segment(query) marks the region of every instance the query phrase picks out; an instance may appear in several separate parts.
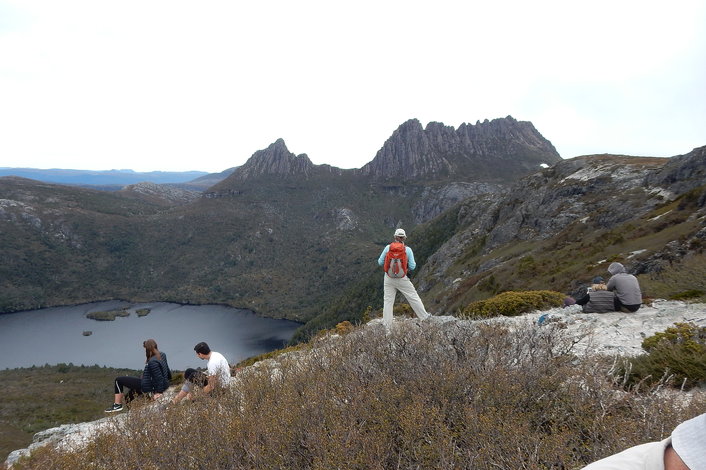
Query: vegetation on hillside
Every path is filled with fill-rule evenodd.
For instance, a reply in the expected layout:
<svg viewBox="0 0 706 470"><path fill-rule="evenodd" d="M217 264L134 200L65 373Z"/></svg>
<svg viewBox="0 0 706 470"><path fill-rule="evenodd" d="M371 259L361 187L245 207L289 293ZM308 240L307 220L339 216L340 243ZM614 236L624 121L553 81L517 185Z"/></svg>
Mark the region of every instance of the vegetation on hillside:
<svg viewBox="0 0 706 470"><path fill-rule="evenodd" d="M3 385L0 403L0 461L4 461L10 451L29 446L36 432L64 424L90 421L104 417L104 410L113 398L113 381L115 377L123 375L139 376L141 371L108 368L96 366L75 366L71 364L60 364L49 366L0 370L0 381Z"/></svg>
<svg viewBox="0 0 706 470"><path fill-rule="evenodd" d="M16 469L135 468L226 469L249 468L350 468L381 469L396 468L482 469L513 468L576 468L632 445L662 439L681 421L701 413L706 403L698 394L690 400L665 400L664 391L631 388L610 372L613 363L599 358L579 358L572 354L573 341L559 327L548 326L515 331L480 323L452 334L436 323L414 328L415 322L401 322L388 337L382 327L341 328L342 335L315 338L307 348L283 353L274 361L263 361L240 372L235 388L217 399L205 396L157 412L145 407L130 411L126 422L97 436L85 449L66 453L45 449L18 463Z"/></svg>

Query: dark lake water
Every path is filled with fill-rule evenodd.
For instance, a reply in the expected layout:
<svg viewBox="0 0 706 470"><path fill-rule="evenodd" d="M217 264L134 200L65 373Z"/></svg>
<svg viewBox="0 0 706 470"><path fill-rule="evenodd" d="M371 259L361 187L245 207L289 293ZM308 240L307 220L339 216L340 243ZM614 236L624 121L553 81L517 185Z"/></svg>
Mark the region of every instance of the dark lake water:
<svg viewBox="0 0 706 470"><path fill-rule="evenodd" d="M213 350L222 353L232 365L244 359L282 347L291 337L300 324L292 321L271 319L260 317L250 311L223 306L209 305L196 306L161 302L135 304L121 301L106 301L74 306L58 307L0 315L0 369L62 363L78 365L97 365L142 370L145 360L145 351L142 344L145 339L155 338L160 350L167 353L170 367L177 370L183 370L189 367L205 367L207 363L196 357L193 347L200 341L206 341ZM85 317L88 312L113 310L128 306L129 317L118 317L113 321L97 321ZM150 308L150 314L138 318L136 310ZM83 331L92 331L91 336L84 336Z"/></svg>

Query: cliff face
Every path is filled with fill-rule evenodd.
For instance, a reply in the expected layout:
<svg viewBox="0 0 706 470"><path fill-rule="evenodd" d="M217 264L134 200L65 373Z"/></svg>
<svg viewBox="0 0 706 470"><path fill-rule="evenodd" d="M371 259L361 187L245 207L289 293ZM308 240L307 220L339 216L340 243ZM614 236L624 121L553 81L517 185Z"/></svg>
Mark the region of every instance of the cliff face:
<svg viewBox="0 0 706 470"><path fill-rule="evenodd" d="M461 176L477 181L504 181L539 170L542 164L550 166L562 159L550 142L540 135L530 122L520 122L509 116L505 118L473 124L462 124L458 129L435 122L429 123L425 130L418 120L410 120L400 126L385 143L373 160L360 169L361 174L380 179L415 180L419 179L452 180Z"/></svg>

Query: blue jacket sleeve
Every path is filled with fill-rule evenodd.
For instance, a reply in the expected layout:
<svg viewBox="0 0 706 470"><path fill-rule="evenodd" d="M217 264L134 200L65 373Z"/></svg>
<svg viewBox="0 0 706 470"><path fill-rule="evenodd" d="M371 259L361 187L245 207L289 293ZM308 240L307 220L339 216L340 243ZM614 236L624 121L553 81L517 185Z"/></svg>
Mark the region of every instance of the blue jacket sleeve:
<svg viewBox="0 0 706 470"><path fill-rule="evenodd" d="M416 263L412 249L409 247L405 247L408 261L408 270L414 270L416 267Z"/></svg>
<svg viewBox="0 0 706 470"><path fill-rule="evenodd" d="M383 250L381 254L378 259L378 265L380 266L384 266L384 262L386 255L389 250L389 245L387 245Z"/></svg>

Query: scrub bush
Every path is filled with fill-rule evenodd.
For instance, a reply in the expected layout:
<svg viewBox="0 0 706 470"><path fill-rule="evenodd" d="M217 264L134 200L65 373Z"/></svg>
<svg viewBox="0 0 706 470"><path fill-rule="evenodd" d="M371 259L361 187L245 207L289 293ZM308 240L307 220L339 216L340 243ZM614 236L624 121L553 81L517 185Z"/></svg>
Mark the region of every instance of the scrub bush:
<svg viewBox="0 0 706 470"><path fill-rule="evenodd" d="M572 352L573 340L553 325L515 330L497 325L420 322L416 320L398 320L388 335L381 325L362 326L344 336L326 336L313 340L307 349L280 356L241 370L233 387L217 398L204 395L161 411L146 406L132 410L80 450L64 452L45 450L16 465L15 470L35 468L58 470L79 468L108 469L249 469L253 468L330 469L499 469L574 469L631 445L664 438L678 422L698 414L705 403L697 398L685 406L681 400L665 400L663 395L617 391L608 370L613 362L577 357Z"/></svg>
<svg viewBox="0 0 706 470"><path fill-rule="evenodd" d="M643 341L642 346L646 353L633 358L626 359L616 373L624 376L626 385L639 388L642 384L650 386L659 383L664 383L688 389L706 382L706 327L700 327L692 323L675 323L674 326L647 338Z"/></svg>
<svg viewBox="0 0 706 470"><path fill-rule="evenodd" d="M459 316L463 318L505 316L515 316L532 311L562 306L566 295L558 292L552 291L542 290L540 291L512 291L504 292L489 299L473 302L461 311Z"/></svg>

